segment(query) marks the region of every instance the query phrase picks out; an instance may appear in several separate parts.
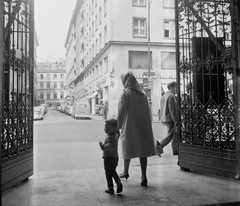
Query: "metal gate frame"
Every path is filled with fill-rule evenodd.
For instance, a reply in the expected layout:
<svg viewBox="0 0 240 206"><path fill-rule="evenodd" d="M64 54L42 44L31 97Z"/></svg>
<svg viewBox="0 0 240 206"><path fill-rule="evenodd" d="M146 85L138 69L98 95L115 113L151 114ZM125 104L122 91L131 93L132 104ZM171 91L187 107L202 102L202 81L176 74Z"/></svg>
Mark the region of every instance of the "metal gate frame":
<svg viewBox="0 0 240 206"><path fill-rule="evenodd" d="M0 0L1 15L0 22L1 29L0 40L0 53L1 57L0 64L0 97L0 108L2 114L0 118L1 140L1 192L16 184L26 179L33 174L33 87L34 63L34 0Z"/></svg>
<svg viewBox="0 0 240 206"><path fill-rule="evenodd" d="M183 169L199 171L231 178L240 179L240 105L240 45L240 2L236 0L175 0L176 34L176 66L177 64L178 99L179 115L178 113L179 166ZM224 25L231 25L231 47L221 42L225 40L226 29ZM231 74L233 85L231 96L226 84L228 83L227 76L228 71ZM230 14L229 22L224 22L225 15L219 20L217 15L211 16L215 12L223 15ZM218 11L218 4L226 5L227 11L222 10ZM207 54L204 53L204 45L208 45ZM223 36L219 35L220 27L222 28ZM225 91L222 97L220 93L222 89ZM215 20L215 28L211 27ZM182 17L181 12L187 12ZM200 38L200 43L196 43L198 38ZM204 39L205 34L207 38L207 43ZM208 14L204 18L204 11ZM185 21L186 26L180 24ZM196 52L200 46L199 54ZM213 4L212 8L206 7ZM214 84L218 85L214 90ZM193 49L195 44L198 48ZM207 77L205 81L205 73ZM211 29L215 30L212 33Z"/></svg>

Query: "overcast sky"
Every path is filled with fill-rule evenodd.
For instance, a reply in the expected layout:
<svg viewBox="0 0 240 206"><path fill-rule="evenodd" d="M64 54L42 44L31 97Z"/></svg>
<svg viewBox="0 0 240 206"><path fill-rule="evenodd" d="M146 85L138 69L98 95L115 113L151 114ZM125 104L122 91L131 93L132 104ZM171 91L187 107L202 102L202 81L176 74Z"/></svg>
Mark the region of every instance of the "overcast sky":
<svg viewBox="0 0 240 206"><path fill-rule="evenodd" d="M47 59L50 61L56 61L62 58L65 58L65 47L64 47L67 34L70 22L76 2L78 0L35 0L35 27L38 37L39 45L37 48L37 62L47 61Z"/></svg>

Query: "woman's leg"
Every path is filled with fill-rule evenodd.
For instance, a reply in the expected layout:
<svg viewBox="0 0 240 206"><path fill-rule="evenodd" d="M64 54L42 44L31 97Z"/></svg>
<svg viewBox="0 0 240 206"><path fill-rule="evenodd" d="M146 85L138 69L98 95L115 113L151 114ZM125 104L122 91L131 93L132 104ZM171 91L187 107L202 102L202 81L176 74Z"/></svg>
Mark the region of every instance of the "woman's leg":
<svg viewBox="0 0 240 206"><path fill-rule="evenodd" d="M130 162L132 160L128 159L125 159L124 162L124 170L123 174L126 174L124 175L128 174Z"/></svg>
<svg viewBox="0 0 240 206"><path fill-rule="evenodd" d="M118 176L121 178L125 178L127 180L129 178L129 174L128 174L130 162L132 160L128 159L124 159L124 169L123 173Z"/></svg>
<svg viewBox="0 0 240 206"><path fill-rule="evenodd" d="M147 158L140 158L140 162L142 175L142 178L146 178L147 163Z"/></svg>
<svg viewBox="0 0 240 206"><path fill-rule="evenodd" d="M141 185L143 186L147 186L147 178L146 174L147 168L147 157L145 158L140 158L140 162L141 168L142 176L141 179L142 177Z"/></svg>

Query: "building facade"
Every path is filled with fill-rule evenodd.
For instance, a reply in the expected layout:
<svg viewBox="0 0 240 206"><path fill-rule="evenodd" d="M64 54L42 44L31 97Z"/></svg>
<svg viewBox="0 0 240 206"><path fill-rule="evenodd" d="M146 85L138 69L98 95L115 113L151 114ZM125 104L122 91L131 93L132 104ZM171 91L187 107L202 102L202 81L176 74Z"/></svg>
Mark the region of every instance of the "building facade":
<svg viewBox="0 0 240 206"><path fill-rule="evenodd" d="M36 72L37 76L37 95L38 103L41 104L46 104L49 106L55 106L64 104L66 95L65 86L65 84L66 66L64 62L43 62L41 63L37 63L37 68Z"/></svg>
<svg viewBox="0 0 240 206"><path fill-rule="evenodd" d="M74 89L75 103L82 101L88 101L90 105L92 114L99 113L98 109L102 103L108 100L109 116L115 117L117 113L117 103L123 88L120 77L122 73L130 71L135 74L140 84L144 86L145 73L149 71L153 74L152 79L153 80L150 99L153 116L158 116L158 111L160 107L160 100L162 95L166 90L166 85L172 81L176 81L176 71L175 34L174 1L159 1L153 0L151 4L150 11L150 69L148 69L148 0L125 0L117 1L103 0L99 1L95 0L79 0L76 4L65 45L69 45L67 49L67 55L73 48L75 52L75 58L66 56L66 61L71 58L75 68ZM76 44L71 44L72 41L69 34L73 32L72 28L75 28L72 36ZM67 67L67 71L71 71L71 66Z"/></svg>

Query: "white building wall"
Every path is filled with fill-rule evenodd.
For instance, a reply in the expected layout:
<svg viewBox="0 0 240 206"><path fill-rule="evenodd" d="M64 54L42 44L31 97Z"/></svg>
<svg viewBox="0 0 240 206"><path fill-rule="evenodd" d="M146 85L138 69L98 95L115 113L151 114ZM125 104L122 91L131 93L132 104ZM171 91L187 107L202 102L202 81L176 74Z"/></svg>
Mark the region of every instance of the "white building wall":
<svg viewBox="0 0 240 206"><path fill-rule="evenodd" d="M117 111L117 103L123 88L121 83L120 76L123 72L131 71L136 75L139 82L143 82L142 73L147 71L147 69L129 69L129 62L128 51L147 51L147 47L148 37L137 38L133 36L133 17L147 18L148 14L148 7L132 7L132 0L126 0L116 1L106 0L107 4L107 13L104 12L104 1L94 1L94 6L92 6L92 1L85 1L83 7L79 9L79 13L84 12L84 19L77 15L76 28L75 33L77 34L76 39L76 48L80 48L79 43L84 41L84 50L81 55L78 51L77 54L77 79L75 86L75 92L77 101L88 99L92 107L100 103L101 99L109 99L109 116L116 117ZM175 52L175 38L164 38L164 20L174 20L174 8L163 8L163 1L153 0L151 5L150 32L152 59L153 70L156 75L153 81L153 89L151 93L153 115L158 115L158 111L160 107L160 100L162 92L162 87L166 88L167 82L176 81L176 69L162 69L162 64L163 58L162 51L171 52ZM104 69L104 58L108 57L108 72L99 72L101 61ZM79 70L79 62L84 58L84 67ZM79 34L79 29L84 27L84 35ZM105 26L107 29L107 39L105 36ZM97 91L98 95L93 96ZM100 18L103 20L99 23ZM101 9L101 17L99 17ZM94 21L94 29L92 27ZM91 35L89 33L91 27ZM176 60L172 59L173 63Z"/></svg>

